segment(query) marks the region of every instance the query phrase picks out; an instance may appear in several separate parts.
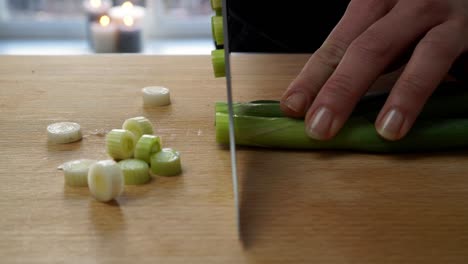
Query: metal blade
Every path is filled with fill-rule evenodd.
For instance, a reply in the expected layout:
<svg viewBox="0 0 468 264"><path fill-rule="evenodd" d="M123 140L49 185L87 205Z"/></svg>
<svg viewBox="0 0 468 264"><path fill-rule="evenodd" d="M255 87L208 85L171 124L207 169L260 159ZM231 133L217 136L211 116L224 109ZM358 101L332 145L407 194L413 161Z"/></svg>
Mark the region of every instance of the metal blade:
<svg viewBox="0 0 468 264"><path fill-rule="evenodd" d="M223 0L222 4L223 24L224 36L225 68L227 95L229 118L229 128L230 150L231 158L232 176L233 192L234 198L237 228L238 234L240 234L240 217L239 196L238 183L236 150L235 135L234 122L233 101L232 86L230 57L229 40L228 14L227 5L227 0Z"/></svg>

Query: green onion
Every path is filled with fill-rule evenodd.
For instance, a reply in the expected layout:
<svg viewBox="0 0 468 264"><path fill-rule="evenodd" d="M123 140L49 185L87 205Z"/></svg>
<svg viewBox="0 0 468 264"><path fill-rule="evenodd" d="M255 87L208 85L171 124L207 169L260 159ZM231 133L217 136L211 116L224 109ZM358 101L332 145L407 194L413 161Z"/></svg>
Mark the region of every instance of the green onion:
<svg viewBox="0 0 468 264"><path fill-rule="evenodd" d="M88 175L89 167L93 164L97 162L96 160L84 159L76 160L67 162L58 167L63 170L64 174L65 182L68 186L77 187L84 187L88 186Z"/></svg>
<svg viewBox="0 0 468 264"><path fill-rule="evenodd" d="M211 54L212 56L212 62L214 73L214 75L216 78L221 77L225 77L225 64L224 53L224 49L220 49L218 50L213 50Z"/></svg>
<svg viewBox="0 0 468 264"><path fill-rule="evenodd" d="M61 144L71 143L78 141L82 139L81 127L78 123L70 122L60 122L58 123L51 124L47 127L48 137L48 141L52 143Z"/></svg>
<svg viewBox="0 0 468 264"><path fill-rule="evenodd" d="M211 20L212 24L212 31L213 37L217 45L222 45L224 44L223 25L223 17L221 16L213 16Z"/></svg>
<svg viewBox="0 0 468 264"><path fill-rule="evenodd" d="M136 140L134 134L128 130L118 129L114 129L106 135L106 146L107 152L113 159L118 160L127 159L132 157L133 155Z"/></svg>
<svg viewBox="0 0 468 264"><path fill-rule="evenodd" d="M124 179L122 171L119 166L115 161L111 160L105 160L94 163L89 169L88 176L88 181L89 189L91 193L98 201L105 202L109 201L116 198L123 192L124 184Z"/></svg>
<svg viewBox="0 0 468 264"><path fill-rule="evenodd" d="M161 151L161 141L160 137L152 135L143 135L138 141L136 145L135 152L135 158L147 162L149 165L151 155L160 151Z"/></svg>
<svg viewBox="0 0 468 264"><path fill-rule="evenodd" d="M212 9L214 10L218 10L222 8L222 0L210 0Z"/></svg>
<svg viewBox="0 0 468 264"><path fill-rule="evenodd" d="M151 170L154 174L162 176L174 176L180 174L182 170L180 156L179 152L169 148L163 148L160 152L156 153L151 156Z"/></svg>
<svg viewBox="0 0 468 264"><path fill-rule="evenodd" d="M379 136L372 122L364 117L351 117L344 127L333 140L323 141L313 140L306 135L304 121L300 120L282 117L264 117L235 115L235 124L236 144L246 146L253 146L271 148L294 149L328 149L351 150L369 152L407 152L464 148L468 147L468 119L456 119L437 118L430 120L418 120L406 137L398 141L388 141ZM216 113L216 142L223 144L229 144L229 129L228 113Z"/></svg>
<svg viewBox="0 0 468 264"><path fill-rule="evenodd" d="M142 89L143 97L143 102L144 106L151 106L149 107L155 106L157 107L162 106L166 106L171 104L170 93L169 89L165 87L159 86L152 86L150 87L146 87Z"/></svg>
<svg viewBox="0 0 468 264"><path fill-rule="evenodd" d="M147 163L141 160L135 159L128 159L119 162L118 164L123 172L125 184L130 185L139 185L147 183L151 178L149 174L149 167Z"/></svg>
<svg viewBox="0 0 468 264"><path fill-rule="evenodd" d="M428 100L413 127L406 137L398 141L388 141L380 137L376 131L374 124L376 118L387 98L387 94L366 97L358 103L351 117L337 136L330 141L319 141L311 139L306 135L304 121L285 117L280 108L279 102L271 101L256 101L248 103L234 103L236 144L247 146L254 146L274 148L305 149L333 149L352 150L372 152L402 152L432 150L455 149L468 147L468 89L457 83L443 83ZM229 144L228 119L228 109L226 103L216 103L216 141L222 144Z"/></svg>
<svg viewBox="0 0 468 264"><path fill-rule="evenodd" d="M218 8L220 9L216 9L215 12L216 16L222 16L223 15L222 12L222 8Z"/></svg>
<svg viewBox="0 0 468 264"><path fill-rule="evenodd" d="M131 132L135 135L136 143L142 135L147 134L153 134L153 128L151 123L147 118L143 117L133 117L135 118L130 118L125 121L122 127L122 128Z"/></svg>

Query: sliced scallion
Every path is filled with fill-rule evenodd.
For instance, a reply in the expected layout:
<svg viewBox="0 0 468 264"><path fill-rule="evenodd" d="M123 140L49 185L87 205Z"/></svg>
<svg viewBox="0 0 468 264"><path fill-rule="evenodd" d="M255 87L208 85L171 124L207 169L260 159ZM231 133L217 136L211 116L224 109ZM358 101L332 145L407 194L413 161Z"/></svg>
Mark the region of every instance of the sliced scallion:
<svg viewBox="0 0 468 264"><path fill-rule="evenodd" d="M88 174L88 181L89 189L92 195L99 201L103 202L107 202L118 197L123 191L124 185L124 177L122 171L120 167L115 161L111 160L105 160L103 161L99 161L93 164L90 168Z"/></svg>
<svg viewBox="0 0 468 264"><path fill-rule="evenodd" d="M180 154L176 151L170 148L165 148L151 156L151 170L154 174L162 176L176 176L182 172Z"/></svg>
<svg viewBox="0 0 468 264"><path fill-rule="evenodd" d="M151 155L160 151L161 151L161 139L159 136L149 135L143 135L138 141L135 148L135 152L134 155L136 159L139 159L144 161L148 163L149 165Z"/></svg>
<svg viewBox="0 0 468 264"><path fill-rule="evenodd" d="M139 185L147 183L151 178L149 174L149 167L147 163L141 160L135 159L126 159L128 160L123 160L118 163L123 173L124 177L125 184L130 185Z"/></svg>
<svg viewBox="0 0 468 264"><path fill-rule="evenodd" d="M225 77L225 58L224 49L221 49L217 50L213 50L211 54L212 56L212 64L214 72L214 75L216 78L221 77Z"/></svg>
<svg viewBox="0 0 468 264"><path fill-rule="evenodd" d="M134 153L135 143L136 142L135 137L133 133L127 130L121 129L114 129L106 135L106 146L107 152L113 159L118 160L127 159L132 157Z"/></svg>
<svg viewBox="0 0 468 264"><path fill-rule="evenodd" d="M138 117L130 118L126 120L125 121L122 127L122 128L131 132L135 135L135 138L137 142L141 136L147 134L153 134L153 128L151 122L145 117L140 117L142 116Z"/></svg>
<svg viewBox="0 0 468 264"><path fill-rule="evenodd" d="M97 162L96 160L86 159L76 160L67 162L61 165L59 169L63 170L64 174L65 182L68 186L77 187L84 187L88 186L88 172L91 165Z"/></svg>
<svg viewBox="0 0 468 264"><path fill-rule="evenodd" d="M223 27L223 17L221 16L213 16L211 20L212 24L212 31L213 37L217 45L222 45L224 44Z"/></svg>

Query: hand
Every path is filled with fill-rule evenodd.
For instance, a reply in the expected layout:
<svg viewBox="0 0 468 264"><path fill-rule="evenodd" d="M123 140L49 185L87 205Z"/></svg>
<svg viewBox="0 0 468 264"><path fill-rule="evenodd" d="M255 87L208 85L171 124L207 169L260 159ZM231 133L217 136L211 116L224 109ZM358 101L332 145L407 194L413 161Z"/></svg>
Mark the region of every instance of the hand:
<svg viewBox="0 0 468 264"><path fill-rule="evenodd" d="M389 140L400 140L410 129L428 98L445 77L454 63L464 52L468 51L468 0L352 0L343 17L320 48L312 56L296 79L292 82L282 98L281 103L282 110L288 115L294 117L305 117L307 132L310 137L321 140L329 139L335 136L347 120L358 101L380 75L410 49L412 55L391 92L376 121L376 129L381 136Z"/></svg>

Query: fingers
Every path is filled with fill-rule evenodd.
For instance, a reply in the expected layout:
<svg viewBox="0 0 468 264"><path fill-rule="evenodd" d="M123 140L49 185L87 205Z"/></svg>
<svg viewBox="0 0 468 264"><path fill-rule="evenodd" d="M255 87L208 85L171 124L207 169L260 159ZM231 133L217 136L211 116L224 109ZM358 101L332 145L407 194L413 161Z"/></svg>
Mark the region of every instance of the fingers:
<svg viewBox="0 0 468 264"><path fill-rule="evenodd" d="M322 140L333 138L341 128L348 118L357 102L373 83L385 70L395 58L401 55L401 51L408 47L418 39L420 35L439 23L439 15L436 10L430 10L426 7L409 7L406 0L398 3L389 13L371 26L355 40L350 45L339 65L321 89L306 115L306 131L311 138ZM418 19L413 19L417 15Z"/></svg>
<svg viewBox="0 0 468 264"><path fill-rule="evenodd" d="M373 0L354 0L350 4L341 20L322 45L312 56L296 79L291 83L281 100L281 109L288 115L294 117L303 117L319 91L324 84L336 68L344 55L346 50L352 41L368 28L372 24L387 13L391 8L389 1Z"/></svg>
<svg viewBox="0 0 468 264"><path fill-rule="evenodd" d="M466 42L465 37L468 33L466 29L468 23L456 20L452 20L430 30L417 46L407 66L393 89L376 122L376 126L377 130L381 136L389 140L397 140L403 137L410 129L428 98L444 78L455 60L464 51Z"/></svg>

